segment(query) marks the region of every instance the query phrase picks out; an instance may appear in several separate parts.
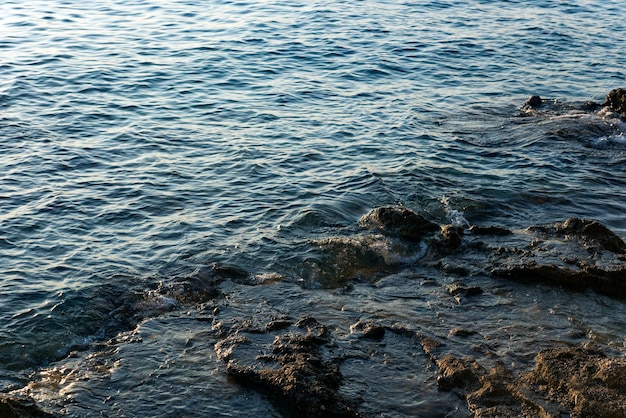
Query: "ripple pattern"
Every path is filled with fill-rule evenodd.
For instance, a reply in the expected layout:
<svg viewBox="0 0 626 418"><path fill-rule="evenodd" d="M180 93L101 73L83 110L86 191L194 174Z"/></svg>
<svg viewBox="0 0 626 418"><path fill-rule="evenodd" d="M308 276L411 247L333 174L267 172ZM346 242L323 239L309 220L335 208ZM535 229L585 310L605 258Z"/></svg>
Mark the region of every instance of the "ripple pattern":
<svg viewBox="0 0 626 418"><path fill-rule="evenodd" d="M293 268L302 241L349 227L372 206L401 203L445 219L442 197L472 220L518 226L578 216L597 218L624 236L625 230L623 190L626 185L626 148L622 140L596 145L598 138L623 137L623 128L601 118L590 122L518 117L518 107L531 93L569 101L599 100L626 77L624 13L620 0L592 0L575 4L553 1L344 1L108 0L88 3L74 0L4 1L0 8L0 292L2 296L0 363L25 349L29 354L10 367L40 365L77 338L98 333L102 310L82 316L91 296L108 283L132 293L139 283L218 260L260 273Z"/></svg>

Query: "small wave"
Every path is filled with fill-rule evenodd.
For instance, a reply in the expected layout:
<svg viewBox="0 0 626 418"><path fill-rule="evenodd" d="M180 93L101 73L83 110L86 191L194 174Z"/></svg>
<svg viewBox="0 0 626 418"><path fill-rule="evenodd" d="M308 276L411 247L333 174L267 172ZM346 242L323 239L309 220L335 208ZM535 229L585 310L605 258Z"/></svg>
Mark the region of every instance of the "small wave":
<svg viewBox="0 0 626 418"><path fill-rule="evenodd" d="M624 132L620 132L622 133L611 135L603 136L595 139L592 143L593 148L601 149L605 149L609 147L616 146L626 146L626 137L624 136Z"/></svg>
<svg viewBox="0 0 626 418"><path fill-rule="evenodd" d="M441 202L444 208L448 222L454 225L458 225L464 227L469 227L470 225L469 221L464 217L464 213L461 211L450 207L450 199L444 195L441 199Z"/></svg>

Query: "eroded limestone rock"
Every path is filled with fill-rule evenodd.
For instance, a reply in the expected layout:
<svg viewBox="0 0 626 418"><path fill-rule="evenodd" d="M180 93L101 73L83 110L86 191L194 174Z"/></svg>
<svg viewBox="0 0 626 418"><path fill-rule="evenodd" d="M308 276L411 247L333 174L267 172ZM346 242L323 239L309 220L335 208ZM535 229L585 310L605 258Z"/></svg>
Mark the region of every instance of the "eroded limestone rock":
<svg viewBox="0 0 626 418"><path fill-rule="evenodd" d="M570 411L570 418L594 417L619 418L626 417L626 359L609 357L595 345L590 343L575 347L547 349L540 352L537 357L536 369L524 377L524 382L533 386L538 394L556 399L563 407Z"/></svg>
<svg viewBox="0 0 626 418"><path fill-rule="evenodd" d="M281 322L280 333L276 335L264 333L276 327L268 325L261 329L249 327L239 327L230 335L216 344L215 348L217 355L226 363L226 372L241 383L270 394L291 407L297 416L316 418L329 417L353 418L360 416L352 403L336 392L342 381L342 376L337 364L324 358L321 348L330 342L330 331L312 317L304 317L291 326L285 322Z"/></svg>

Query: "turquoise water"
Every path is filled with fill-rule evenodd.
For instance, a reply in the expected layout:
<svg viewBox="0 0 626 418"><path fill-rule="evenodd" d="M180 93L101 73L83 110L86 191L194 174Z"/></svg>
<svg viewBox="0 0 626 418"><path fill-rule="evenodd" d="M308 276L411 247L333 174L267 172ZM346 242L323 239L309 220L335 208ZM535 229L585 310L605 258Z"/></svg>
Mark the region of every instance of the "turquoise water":
<svg viewBox="0 0 626 418"><path fill-rule="evenodd" d="M179 327L159 318L171 308L161 299L140 315L124 315L127 305L138 306L155 288L219 262L262 276L280 275L285 282L323 293L307 265L312 252L306 241L349 233L361 215L378 205L403 204L445 223L458 215L472 223L521 228L577 216L596 219L626 239L626 144L623 121L591 115L520 116L520 106L534 93L563 103L602 102L607 92L626 83L626 13L620 1L452 1L448 2L344 1L101 1L41 0L0 4L0 386L6 391L25 386L41 368L53 369L72 352L103 353L99 345L142 324L153 332L163 336ZM188 412L200 402L154 384L145 395L180 401L178 408ZM212 377L194 377L193 366L180 364L176 378L194 385ZM240 391L217 372L211 375L222 394ZM238 398L217 408L244 411L249 404ZM102 390L102 397L133 391L127 387ZM114 410L128 411L134 397L129 395ZM259 414L275 414L258 399ZM623 304L617 304L618 323L626 317ZM162 351L176 346L174 338L162 343Z"/></svg>

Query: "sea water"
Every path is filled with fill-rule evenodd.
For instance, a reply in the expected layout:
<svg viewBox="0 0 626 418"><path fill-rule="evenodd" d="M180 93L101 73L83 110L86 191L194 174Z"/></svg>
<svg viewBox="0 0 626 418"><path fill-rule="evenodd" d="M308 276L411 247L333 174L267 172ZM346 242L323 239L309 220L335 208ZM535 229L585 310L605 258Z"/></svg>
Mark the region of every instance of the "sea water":
<svg viewBox="0 0 626 418"><path fill-rule="evenodd" d="M185 305L157 291L175 278L191 275L216 263L235 267L276 286L231 288L230 294L244 309L256 309L260 297L279 309L307 314L307 299L331 323L345 302L318 280L310 242L350 234L360 216L378 205L404 205L443 223L501 225L510 229L550 223L572 216L596 219L626 239L626 151L623 122L614 117L580 112L527 116L519 111L527 97L536 94L558 103L602 102L608 90L626 85L626 14L621 0L443 1L284 1L37 0L1 2L0 20L0 391L32 390L28 393L59 413L78 416L215 415L246 416L279 414L263 396L230 382L197 321L189 315L206 301L199 297ZM526 319L559 306L571 306L554 328L582 322L614 347L624 344L625 304L593 295L554 295L550 306L540 305L546 291L529 288L513 298L508 287L486 304L510 307L497 330L527 342L547 338L549 332L527 339ZM418 312L441 312L436 299L409 303L403 295L414 291L382 281L376 291L357 289L352 297L366 302L363 308L408 321ZM426 394L413 402L436 417L444 400ZM489 327L489 318L477 313L472 322ZM398 406L397 415L412 415Z"/></svg>

